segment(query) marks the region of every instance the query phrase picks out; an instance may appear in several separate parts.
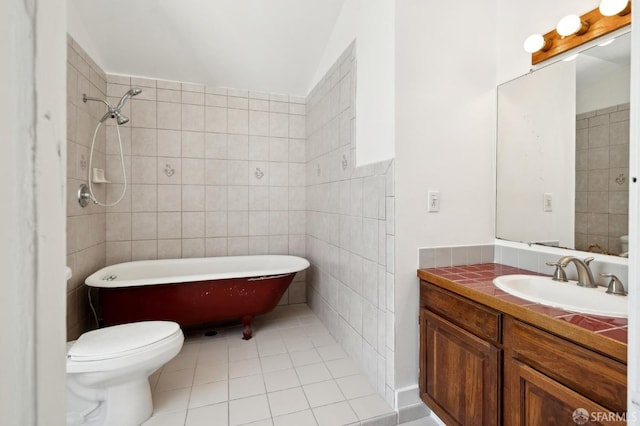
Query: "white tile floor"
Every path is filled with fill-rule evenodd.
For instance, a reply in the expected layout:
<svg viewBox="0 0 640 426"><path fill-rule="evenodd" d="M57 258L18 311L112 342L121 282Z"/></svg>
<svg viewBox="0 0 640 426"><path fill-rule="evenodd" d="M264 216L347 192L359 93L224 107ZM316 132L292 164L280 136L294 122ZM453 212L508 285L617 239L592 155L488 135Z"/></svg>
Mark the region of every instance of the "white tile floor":
<svg viewBox="0 0 640 426"><path fill-rule="evenodd" d="M200 333L187 333L182 352L151 377L154 407L154 414L143 426L177 426L222 425L283 426L396 425L396 414L361 374L323 325L306 305L279 306L268 315L256 320L253 339L246 341L241 339L241 329L236 327L219 330L219 335L207 337Z"/></svg>

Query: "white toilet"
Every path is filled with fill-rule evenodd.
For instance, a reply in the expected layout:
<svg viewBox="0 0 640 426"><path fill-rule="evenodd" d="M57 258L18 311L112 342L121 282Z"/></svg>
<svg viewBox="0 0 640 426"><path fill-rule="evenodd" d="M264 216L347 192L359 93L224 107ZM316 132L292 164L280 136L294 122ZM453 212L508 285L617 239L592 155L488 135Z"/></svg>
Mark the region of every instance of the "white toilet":
<svg viewBox="0 0 640 426"><path fill-rule="evenodd" d="M184 339L183 333L177 323L165 321L145 321L108 327L88 332L80 336L78 340L70 343L67 355L67 425L138 426L150 417L153 410L149 380L150 375L174 357L181 349Z"/></svg>
<svg viewBox="0 0 640 426"><path fill-rule="evenodd" d="M627 253L628 253L629 248L628 247L629 241L629 237L628 235L624 235L620 237L621 252L622 254Z"/></svg>

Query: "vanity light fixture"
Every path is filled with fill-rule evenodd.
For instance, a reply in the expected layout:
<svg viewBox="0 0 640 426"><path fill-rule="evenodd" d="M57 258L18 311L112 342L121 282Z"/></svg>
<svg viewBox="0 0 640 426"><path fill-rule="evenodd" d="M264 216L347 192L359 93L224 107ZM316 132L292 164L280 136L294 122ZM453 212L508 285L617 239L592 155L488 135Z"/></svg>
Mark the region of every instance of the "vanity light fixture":
<svg viewBox="0 0 640 426"><path fill-rule="evenodd" d="M524 46L524 50L529 53L532 53L540 51L547 51L551 46L551 42L546 39L540 34L533 34L525 39Z"/></svg>
<svg viewBox="0 0 640 426"><path fill-rule="evenodd" d="M574 15L569 15L561 19L556 28L545 34L531 35L525 40L524 50L531 54L531 63L534 65L561 54L581 45L592 42L598 38L630 25L631 21L631 0L601 0L600 6L580 16Z"/></svg>
<svg viewBox="0 0 640 426"><path fill-rule="evenodd" d="M564 17L558 22L556 29L559 35L563 37L567 37L575 34L580 35L584 34L589 28L589 22L582 20L579 16L571 14Z"/></svg>
<svg viewBox="0 0 640 426"><path fill-rule="evenodd" d="M629 0L600 0L599 11L604 16L610 16L619 15L623 16L631 12L631 5Z"/></svg>

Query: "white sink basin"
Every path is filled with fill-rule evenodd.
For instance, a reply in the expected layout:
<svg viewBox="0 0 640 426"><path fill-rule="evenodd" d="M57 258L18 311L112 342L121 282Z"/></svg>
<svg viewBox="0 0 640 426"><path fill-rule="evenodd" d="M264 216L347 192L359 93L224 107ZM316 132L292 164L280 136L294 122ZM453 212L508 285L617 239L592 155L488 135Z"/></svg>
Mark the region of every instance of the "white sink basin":
<svg viewBox="0 0 640 426"><path fill-rule="evenodd" d="M605 294L606 287L588 288L577 286L576 281L562 282L554 281L549 277L526 275L506 275L498 277L493 280L496 287L508 293L526 300L574 312L620 318L628 318L628 298L624 296Z"/></svg>

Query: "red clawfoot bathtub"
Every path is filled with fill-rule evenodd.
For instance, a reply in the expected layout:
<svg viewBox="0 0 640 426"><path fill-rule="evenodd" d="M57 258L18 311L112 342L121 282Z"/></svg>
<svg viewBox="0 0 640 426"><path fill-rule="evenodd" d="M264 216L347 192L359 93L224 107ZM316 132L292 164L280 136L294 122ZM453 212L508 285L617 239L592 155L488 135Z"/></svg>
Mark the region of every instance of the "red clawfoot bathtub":
<svg viewBox="0 0 640 426"><path fill-rule="evenodd" d="M108 266L89 276L85 281L88 286L100 288L100 304L105 326L147 320L172 320L184 327L229 320L240 320L243 325L243 339L252 338L251 322L255 316L267 313L275 307L293 279L296 273L307 268L310 263L305 259L294 256L265 255L261 256L238 256L186 259L153 260L129 262Z"/></svg>

